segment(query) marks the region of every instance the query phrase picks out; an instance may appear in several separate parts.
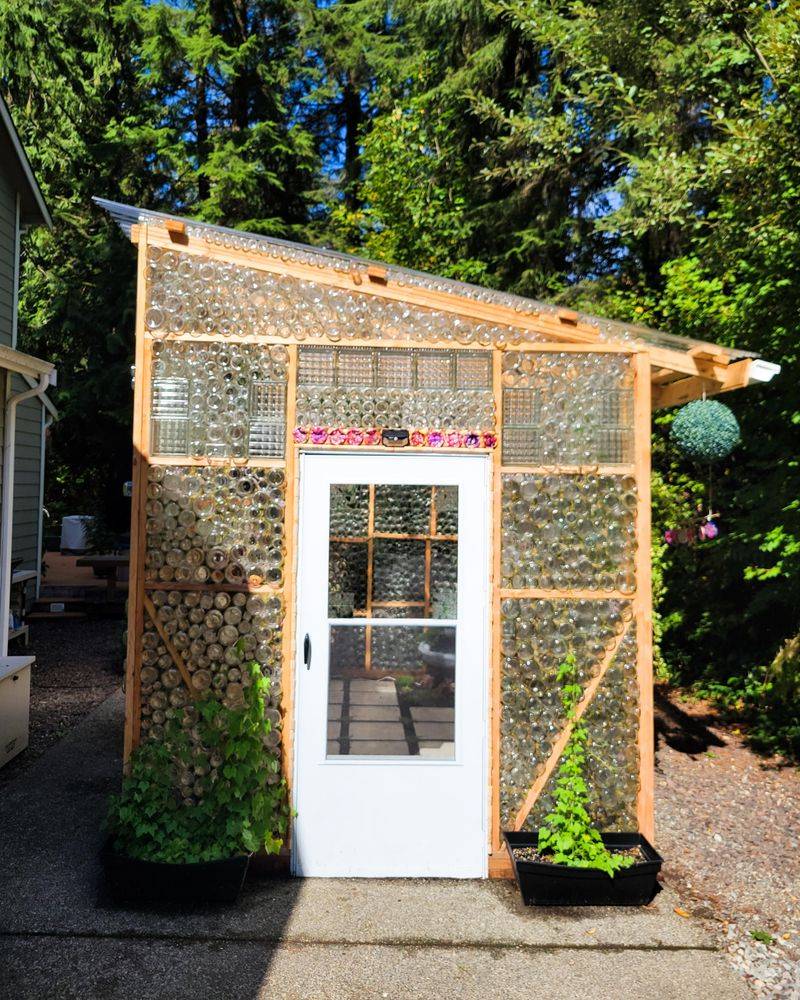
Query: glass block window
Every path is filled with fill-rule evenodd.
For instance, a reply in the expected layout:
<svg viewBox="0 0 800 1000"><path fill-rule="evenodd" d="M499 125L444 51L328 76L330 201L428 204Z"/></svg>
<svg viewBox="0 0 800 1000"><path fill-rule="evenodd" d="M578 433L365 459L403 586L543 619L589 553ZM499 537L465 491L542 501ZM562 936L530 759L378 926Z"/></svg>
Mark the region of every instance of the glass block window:
<svg viewBox="0 0 800 1000"><path fill-rule="evenodd" d="M283 457L285 448L285 415L288 351L283 345L259 345L220 343L187 343L157 340L153 345L151 409L151 454L156 456L236 458Z"/></svg>
<svg viewBox="0 0 800 1000"><path fill-rule="evenodd" d="M494 429L491 352L343 347L301 347L298 353L297 421L301 425L442 429L481 431Z"/></svg>
<svg viewBox="0 0 800 1000"><path fill-rule="evenodd" d="M507 465L555 466L560 465L628 464L633 462L633 376L629 355L615 353L510 351L503 355L503 462Z"/></svg>

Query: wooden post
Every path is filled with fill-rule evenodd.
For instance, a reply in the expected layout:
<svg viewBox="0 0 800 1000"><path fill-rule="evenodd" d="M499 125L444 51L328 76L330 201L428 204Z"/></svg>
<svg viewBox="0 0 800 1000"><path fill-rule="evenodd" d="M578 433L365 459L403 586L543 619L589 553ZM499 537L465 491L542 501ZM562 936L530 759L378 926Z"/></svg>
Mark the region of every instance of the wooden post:
<svg viewBox="0 0 800 1000"><path fill-rule="evenodd" d="M492 361L492 371L497 443L492 455L491 520L491 560L490 583L491 631L489 675L489 717L490 723L489 748L490 855L501 850L500 810L500 760L502 679L501 626L501 599L500 590L502 582L501 555L502 518L502 352L494 351Z"/></svg>
<svg viewBox="0 0 800 1000"><path fill-rule="evenodd" d="M651 404L650 358L647 350L634 354L634 444L637 490L636 531L636 592L634 603L637 643L637 674L639 694L639 732L638 737L640 780L637 811L639 829L652 843L654 839L654 744L652 610L651 545Z"/></svg>
<svg viewBox="0 0 800 1000"><path fill-rule="evenodd" d="M368 620L372 617L373 606L374 550L375 498L375 485L371 483L368 487L369 494L368 507L367 545L367 582L366 605L366 616ZM366 671L370 671L372 664L371 648L372 626L368 623L365 628L365 658L364 667Z"/></svg>
<svg viewBox="0 0 800 1000"><path fill-rule="evenodd" d="M125 719L123 760L126 765L133 748L138 744L140 732L140 686L141 644L144 610L143 601L144 561L145 551L144 512L147 477L146 455L149 451L149 443L145 441L147 426L145 401L149 396L149 354L145 342L145 318L147 287L147 261L148 225L143 223L138 227L137 288L135 326L135 372L132 432L133 444L130 566L128 592L128 630L126 652Z"/></svg>
<svg viewBox="0 0 800 1000"><path fill-rule="evenodd" d="M287 374L285 472L284 537L286 541L284 560L283 587L284 613L281 658L282 706L283 712L282 737L282 761L283 773L290 788L292 776L294 735L294 681L296 612L295 608L297 547L296 543L298 490L297 447L292 436L296 420L297 347L290 344Z"/></svg>

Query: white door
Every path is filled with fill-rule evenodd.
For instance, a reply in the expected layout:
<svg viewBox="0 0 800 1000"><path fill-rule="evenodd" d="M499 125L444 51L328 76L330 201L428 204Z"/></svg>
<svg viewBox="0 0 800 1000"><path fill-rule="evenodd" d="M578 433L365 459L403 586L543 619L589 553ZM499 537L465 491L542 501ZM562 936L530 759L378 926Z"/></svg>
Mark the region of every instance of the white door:
<svg viewBox="0 0 800 1000"><path fill-rule="evenodd" d="M487 763L489 459L483 455L302 454L300 466L300 528L297 631L293 870L303 876L402 876L485 877L487 870Z"/></svg>

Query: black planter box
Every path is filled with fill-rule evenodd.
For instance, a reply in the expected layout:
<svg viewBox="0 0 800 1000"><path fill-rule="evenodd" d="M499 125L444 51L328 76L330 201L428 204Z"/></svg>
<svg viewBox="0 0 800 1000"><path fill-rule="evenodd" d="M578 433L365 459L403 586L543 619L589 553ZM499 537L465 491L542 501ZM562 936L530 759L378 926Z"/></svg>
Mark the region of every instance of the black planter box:
<svg viewBox="0 0 800 1000"><path fill-rule="evenodd" d="M612 877L598 869L580 869L545 862L517 861L513 848L536 847L538 843L538 831L526 832L505 832L504 836L518 885L525 905L557 906L610 905L631 906L648 904L657 892L657 875L664 860L640 833L612 833L602 834L603 843L610 849L626 849L638 846L646 859L620 870Z"/></svg>
<svg viewBox="0 0 800 1000"><path fill-rule="evenodd" d="M215 861L179 864L148 861L128 857L115 852L109 842L100 852L107 886L113 899L120 902L187 902L200 904L211 902L232 902L237 899L245 879L250 861L250 854Z"/></svg>

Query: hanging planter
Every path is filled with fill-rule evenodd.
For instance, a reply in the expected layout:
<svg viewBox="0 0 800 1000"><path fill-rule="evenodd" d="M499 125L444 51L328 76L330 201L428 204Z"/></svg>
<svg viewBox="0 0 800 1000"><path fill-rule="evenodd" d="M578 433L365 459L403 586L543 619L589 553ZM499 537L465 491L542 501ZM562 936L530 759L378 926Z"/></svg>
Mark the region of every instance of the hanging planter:
<svg viewBox="0 0 800 1000"><path fill-rule="evenodd" d="M673 421L670 433L670 438L675 447L686 457L698 463L711 464L721 461L729 456L742 439L738 422L729 407L715 400L702 399L693 401L680 409Z"/></svg>

